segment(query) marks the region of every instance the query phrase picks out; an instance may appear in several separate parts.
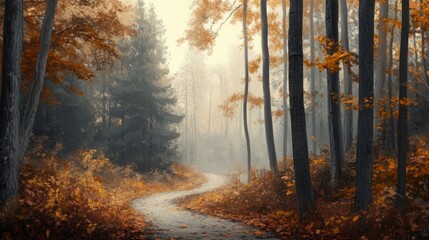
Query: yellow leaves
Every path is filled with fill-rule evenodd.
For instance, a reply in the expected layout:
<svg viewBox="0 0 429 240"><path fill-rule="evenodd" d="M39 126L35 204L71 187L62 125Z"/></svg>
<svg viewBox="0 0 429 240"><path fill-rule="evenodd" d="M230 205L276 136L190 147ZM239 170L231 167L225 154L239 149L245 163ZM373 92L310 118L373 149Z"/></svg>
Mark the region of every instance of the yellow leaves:
<svg viewBox="0 0 429 240"><path fill-rule="evenodd" d="M58 159L51 154L40 153L41 149L36 149L35 154L25 159L20 178L21 187L18 197L18 206L11 217L10 223L16 222L21 226L26 226L26 232L17 232L15 237L24 239L29 237L19 235L31 232L37 232L43 235L36 238L50 238L61 239L66 238L72 234L78 235L84 238L95 238L91 236L97 231L98 236L108 236L115 239L129 239L138 235L143 235L144 220L131 208L129 202L134 198L144 196L151 193L176 189L187 189L192 188L204 181L204 177L185 167L174 164L171 170L175 174L171 175L164 173L153 173L145 178L132 170L130 166L120 167L113 164L103 155L94 150L79 151L74 157L71 163L67 160Z"/></svg>
<svg viewBox="0 0 429 240"><path fill-rule="evenodd" d="M237 92L228 97L224 102L224 103L219 106L219 108L222 112L225 117L232 118L235 116L236 111L238 107L238 103L244 100L244 95L243 93L239 93ZM264 101L262 97L258 97L253 95L249 93L248 96L248 102L250 106L250 110L254 109L256 107L260 107L263 105ZM274 112L274 114L278 114L278 112Z"/></svg>
<svg viewBox="0 0 429 240"><path fill-rule="evenodd" d="M249 71L251 74L256 73L259 69L261 62L261 56L258 56L256 59L249 61Z"/></svg>
<svg viewBox="0 0 429 240"><path fill-rule="evenodd" d="M324 35L320 35L316 37L320 44L322 49L323 57L323 61L316 59L313 63L308 60L304 60L304 63L309 67L318 67L319 71L328 70L332 73L338 72L341 70L340 63L344 64L348 68L347 71L353 76L357 75L351 71L351 67L358 64L358 55L354 53L345 50L338 44L329 39Z"/></svg>

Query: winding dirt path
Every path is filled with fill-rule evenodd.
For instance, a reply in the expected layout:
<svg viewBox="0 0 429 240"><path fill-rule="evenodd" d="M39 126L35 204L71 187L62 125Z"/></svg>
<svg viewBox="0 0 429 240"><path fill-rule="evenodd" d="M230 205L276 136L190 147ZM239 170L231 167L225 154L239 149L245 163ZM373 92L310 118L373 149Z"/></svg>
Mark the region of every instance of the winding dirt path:
<svg viewBox="0 0 429 240"><path fill-rule="evenodd" d="M207 178L207 182L199 188L192 190L171 192L158 194L143 198L137 199L132 202L132 206L146 218L153 226L151 230L154 234L148 239L276 239L268 235L262 236L254 236L256 229L250 227L243 224L210 216L195 213L179 208L174 202L181 198L214 190L220 187L226 183L226 177L213 174L205 174Z"/></svg>

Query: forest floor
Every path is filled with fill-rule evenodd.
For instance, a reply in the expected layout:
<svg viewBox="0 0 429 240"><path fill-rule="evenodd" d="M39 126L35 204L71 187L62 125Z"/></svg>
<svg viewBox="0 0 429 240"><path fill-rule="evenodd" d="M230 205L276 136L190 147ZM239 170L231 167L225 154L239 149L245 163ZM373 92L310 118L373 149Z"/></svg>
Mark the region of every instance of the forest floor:
<svg viewBox="0 0 429 240"><path fill-rule="evenodd" d="M5 209L0 209L0 240L18 239L147 239L148 222L145 217L133 209L130 203L135 199L163 192L194 189L206 182L204 175L192 169L174 163L166 171L155 171L144 174L140 174L134 171L132 167L122 167L114 164L102 154L94 150L81 151L66 159L57 156L54 151L42 152L38 147L25 160L21 170L19 194Z"/></svg>
<svg viewBox="0 0 429 240"><path fill-rule="evenodd" d="M137 199L133 201L132 206L139 212L144 215L146 219L151 225L148 229L151 229L150 238L161 239L230 239L274 239L272 235L266 234L252 227L239 223L207 215L198 214L190 211L179 208L176 204L176 201L182 198L215 190L221 187L227 183L227 178L223 176L206 173L207 182L198 188L193 190L169 192L152 195L148 197Z"/></svg>
<svg viewBox="0 0 429 240"><path fill-rule="evenodd" d="M414 139L410 144L410 156L407 168L407 210L395 209L396 188L396 156L386 155L384 151L377 150L374 166L373 187L373 203L367 211L353 212L354 186L354 164L351 160L344 172L349 174L340 185L334 186L330 184L329 166L326 156L313 156L311 162L311 170L316 199L316 208L313 213L300 217L297 208L293 170L293 165L290 158L286 163L280 165L282 178L278 178L268 171L257 171L252 173L252 184L244 184L239 180L239 176L232 177L230 182L226 185L213 191L181 199L178 204L185 209L195 212L232 220L271 232L281 239L429 239L429 151L426 140L420 139ZM353 159L354 153L350 153L347 159Z"/></svg>

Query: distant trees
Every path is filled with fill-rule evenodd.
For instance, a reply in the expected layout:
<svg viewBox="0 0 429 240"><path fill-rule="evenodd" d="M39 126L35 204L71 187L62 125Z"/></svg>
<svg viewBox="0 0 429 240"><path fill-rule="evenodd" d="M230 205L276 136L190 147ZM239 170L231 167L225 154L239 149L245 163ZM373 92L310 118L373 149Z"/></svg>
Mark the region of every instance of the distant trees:
<svg viewBox="0 0 429 240"><path fill-rule="evenodd" d="M289 40L288 44L289 50L289 79L290 101L290 109L293 153L296 184L296 190L300 212L303 213L314 210L315 205L314 200L314 195L310 175L308 149L304 104L303 87L303 48L302 44L303 0L291 0L289 14Z"/></svg>
<svg viewBox="0 0 429 240"><path fill-rule="evenodd" d="M2 77L1 95L0 128L0 206L16 194L18 188L19 166L19 107L21 68L22 42L23 40L23 0L6 0L5 5L3 35Z"/></svg>
<svg viewBox="0 0 429 240"><path fill-rule="evenodd" d="M374 53L373 49L374 43L374 8L375 2L372 0L360 0L359 3L359 104L358 127L357 152L356 163L356 188L354 205L356 210L367 208L371 201L373 160L373 131L374 111L373 107L374 99Z"/></svg>

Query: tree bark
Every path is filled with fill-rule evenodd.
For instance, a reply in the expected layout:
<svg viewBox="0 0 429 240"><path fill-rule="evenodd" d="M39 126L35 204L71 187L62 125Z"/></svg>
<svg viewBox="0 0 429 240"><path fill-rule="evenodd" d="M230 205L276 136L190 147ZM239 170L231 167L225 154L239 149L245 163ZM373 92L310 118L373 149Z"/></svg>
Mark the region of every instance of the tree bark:
<svg viewBox="0 0 429 240"><path fill-rule="evenodd" d="M286 0L282 0L282 23L283 45L283 160L287 159L288 153L288 116L287 109L288 111L287 98L287 92L288 94L287 87L288 65L287 60L288 54L287 43L288 45L287 30L287 23L286 4Z"/></svg>
<svg viewBox="0 0 429 240"><path fill-rule="evenodd" d="M353 145L353 110L344 110L344 126L343 130L344 144L344 152L347 152L351 150ZM342 46L345 51L349 51L350 49L349 45L348 16L348 9L347 0L340 0L341 14L341 24ZM343 68L344 78L344 90L346 96L353 96L353 83L351 75L351 70L350 65L344 64Z"/></svg>
<svg viewBox="0 0 429 240"><path fill-rule="evenodd" d="M404 207L406 203L406 167L407 159L408 141L407 120L408 110L406 105L400 103L399 109L398 132L398 153L397 184L397 188L396 207ZM410 26L409 25L409 0L402 0L402 24L401 33L399 77L399 99L403 100L407 99L408 55L408 46L409 42L408 35Z"/></svg>
<svg viewBox="0 0 429 240"><path fill-rule="evenodd" d="M312 136L315 137L317 136L316 127L316 104L315 99L316 95L315 86L315 67L311 65L310 69L311 73L311 80L310 84L311 98L312 103L311 104L311 116L312 122L311 126L312 132ZM309 8L310 16L310 22L309 20L310 26L310 61L313 63L315 59L315 45L314 38L315 40L314 33L314 21L313 23L314 15L314 0L310 0ZM312 141L312 153L315 154L317 153L317 143L316 141Z"/></svg>
<svg viewBox="0 0 429 240"><path fill-rule="evenodd" d="M267 0L261 0L260 3L261 23L262 27L262 34L261 36L262 42L263 76L262 74L263 83L264 105L264 112L265 126L267 146L271 170L277 175L278 175L277 159L276 154L274 139L273 128L272 116L271 105L270 82L270 74L269 70L270 68L270 64L268 44L268 33L267 10Z"/></svg>
<svg viewBox="0 0 429 240"><path fill-rule="evenodd" d="M390 114L389 123L389 128L390 132L389 136L390 146L391 151L396 153L397 152L397 148L395 130L396 129L394 116L393 115L393 110L391 102L393 95L393 82L392 78L393 60L393 46L395 35L395 25L393 25L391 31L391 36L389 46L389 70L391 71L388 76L388 86L389 108L389 116ZM396 21L398 17L398 5L398 1L396 1L395 4L395 9L394 7L395 15L394 20Z"/></svg>
<svg viewBox="0 0 429 240"><path fill-rule="evenodd" d="M30 94L27 99L26 106L23 118L21 122L22 126L20 130L20 152L19 159L21 160L24 156L29 142L30 134L32 130L38 107L41 93L43 87L46 69L46 67L51 41L55 17L56 8L57 6L58 0L47 0L46 7L45 15L43 21L40 38L40 49L37 62L35 76L32 85Z"/></svg>
<svg viewBox="0 0 429 240"><path fill-rule="evenodd" d="M290 109L294 166L296 182L296 190L300 213L303 214L314 210L314 194L310 175L307 137L304 105L303 84L303 52L302 37L303 15L303 0L291 0L289 16L289 41L288 45L289 49L289 79L290 101Z"/></svg>
<svg viewBox="0 0 429 240"><path fill-rule="evenodd" d="M374 47L374 15L375 1L371 0L360 0L359 5L359 104L358 127L357 153L356 166L356 180L355 203L354 201L355 210L366 209L371 201L372 172L373 166L373 131L374 111L373 107L374 87ZM367 107L364 105L367 100L371 106Z"/></svg>
<svg viewBox="0 0 429 240"><path fill-rule="evenodd" d="M2 74L1 102L0 123L0 176L0 206L2 206L17 193L18 188L19 166L19 107L21 68L22 42L23 38L23 0L6 0L5 5L3 41Z"/></svg>
<svg viewBox="0 0 429 240"><path fill-rule="evenodd" d="M342 139L341 130L342 132L341 121L341 115L339 101L340 96L339 93L339 72L333 72L329 69L327 70L328 94L328 110L329 132L331 156L331 178L336 181L341 175L341 168L344 161L343 158ZM338 0L326 0L326 31L327 41L333 41L334 47L328 49L327 54L331 55L335 53L335 49L338 44Z"/></svg>
<svg viewBox="0 0 429 240"><path fill-rule="evenodd" d="M377 101L376 107L377 107L376 111L380 110L380 105L379 101L382 95L383 88L385 83L386 62L387 46L387 33L386 20L388 17L388 8L389 4L388 0L379 1L380 6L380 10L378 28L379 43L378 44L378 62L376 70L375 87L376 85L375 94L375 101ZM375 129L378 129L379 122L384 119L376 119Z"/></svg>
<svg viewBox="0 0 429 240"><path fill-rule="evenodd" d="M247 0L244 0L243 7L243 26L244 48L244 52L245 74L245 87L244 91L243 112L243 119L244 131L246 140L247 158L247 182L250 183L251 179L251 149L249 133L247 117L247 104L248 100L249 82L249 71L248 50L248 46L247 23Z"/></svg>

